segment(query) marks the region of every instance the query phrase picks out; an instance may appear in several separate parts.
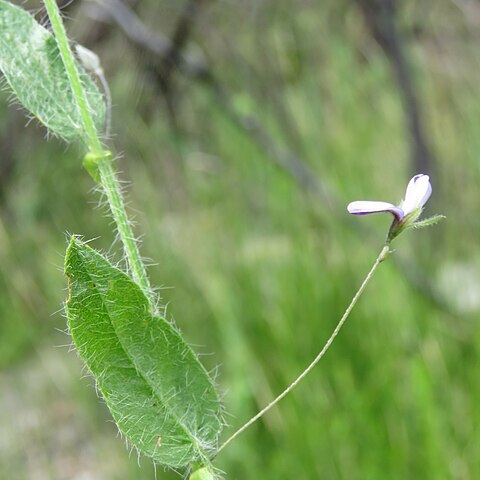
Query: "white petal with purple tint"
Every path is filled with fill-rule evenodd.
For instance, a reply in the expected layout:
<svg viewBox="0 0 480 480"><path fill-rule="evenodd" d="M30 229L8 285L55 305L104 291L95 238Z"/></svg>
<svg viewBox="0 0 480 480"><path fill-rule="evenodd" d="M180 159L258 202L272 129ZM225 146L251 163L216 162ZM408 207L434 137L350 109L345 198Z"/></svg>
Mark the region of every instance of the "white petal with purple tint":
<svg viewBox="0 0 480 480"><path fill-rule="evenodd" d="M381 201L355 201L350 203L347 207L348 212L352 214L361 215L383 212L388 212L392 214L394 218L387 235L386 246L401 233L405 230L412 228L422 228L436 223L445 217L442 215L437 215L425 220L418 220L432 192L432 187L430 183L428 175L418 174L413 177L409 182L405 194L405 198L400 205L396 206L390 203Z"/></svg>
<svg viewBox="0 0 480 480"><path fill-rule="evenodd" d="M432 192L432 188L429 179L428 175L419 174L413 177L408 184L404 200L400 206L404 212L405 216L416 210L423 207L429 198Z"/></svg>
<svg viewBox="0 0 480 480"><path fill-rule="evenodd" d="M403 218L404 214L402 210L398 207L392 204L387 202L377 201L354 201L347 206L347 210L352 214L362 215L383 212L389 212L391 213L400 220Z"/></svg>

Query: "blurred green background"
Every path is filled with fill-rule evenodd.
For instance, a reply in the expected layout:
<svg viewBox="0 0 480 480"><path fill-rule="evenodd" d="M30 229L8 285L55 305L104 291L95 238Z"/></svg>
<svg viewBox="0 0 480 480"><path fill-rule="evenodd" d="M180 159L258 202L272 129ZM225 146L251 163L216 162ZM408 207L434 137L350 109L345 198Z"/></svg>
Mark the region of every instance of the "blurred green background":
<svg viewBox="0 0 480 480"><path fill-rule="evenodd" d="M112 93L112 140L119 154L118 162L145 257L151 259L150 274L172 316L209 369L218 367L218 381L229 417L225 438L287 386L321 349L379 251L391 219L384 215L361 218L346 214L347 202L363 198L399 202L410 177L417 173L430 173L434 191L425 214L444 213L449 219L434 228L408 233L395 241L396 254L381 267L330 352L298 389L221 453L216 461L230 479L480 479L480 218L478 212L480 173L478 124L480 117L480 4L473 0L406 0L397 4L391 0L249 0L241 2L205 0L157 0L92 2L76 0L64 6L71 37L99 53ZM80 234L121 261L106 209L82 165L80 147L45 138L47 132L10 103L7 91L0 96L0 479L152 479L153 467L125 447L80 360L71 349L62 312L66 283L62 268L67 233ZM38 2L20 2L45 18ZM158 480L179 477L158 467Z"/></svg>

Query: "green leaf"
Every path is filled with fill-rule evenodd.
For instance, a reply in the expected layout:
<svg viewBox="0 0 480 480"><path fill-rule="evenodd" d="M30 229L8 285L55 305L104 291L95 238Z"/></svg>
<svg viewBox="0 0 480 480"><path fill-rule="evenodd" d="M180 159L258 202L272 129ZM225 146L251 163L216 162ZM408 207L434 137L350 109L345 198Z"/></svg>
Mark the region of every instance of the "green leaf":
<svg viewBox="0 0 480 480"><path fill-rule="evenodd" d="M426 219L414 222L411 226L414 228L419 229L417 228L422 228L434 225L447 218L446 217L446 216L439 214L433 216Z"/></svg>
<svg viewBox="0 0 480 480"><path fill-rule="evenodd" d="M23 106L53 133L68 140L84 136L83 124L60 54L56 41L52 34L38 23L28 12L4 0L0 0L0 69L3 73L7 82ZM96 126L100 132L103 128L106 108L104 98L93 81L81 66L77 63L77 67L80 73L88 104L94 118Z"/></svg>
<svg viewBox="0 0 480 480"><path fill-rule="evenodd" d="M215 451L221 427L220 405L212 380L175 327L165 319L151 312L147 299L139 287L125 273L114 267L97 252L73 237L67 250L65 270L69 280L69 298L66 304L69 329L78 352L88 366L107 405L120 430L140 452L167 466L176 468L190 465L194 462L208 464L208 456Z"/></svg>

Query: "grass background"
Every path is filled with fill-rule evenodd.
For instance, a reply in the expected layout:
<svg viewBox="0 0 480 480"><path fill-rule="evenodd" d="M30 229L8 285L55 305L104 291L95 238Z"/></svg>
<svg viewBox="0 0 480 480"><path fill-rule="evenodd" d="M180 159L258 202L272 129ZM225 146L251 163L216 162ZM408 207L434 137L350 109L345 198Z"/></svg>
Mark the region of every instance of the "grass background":
<svg viewBox="0 0 480 480"><path fill-rule="evenodd" d="M229 118L202 83L176 74L175 126L148 65L114 24L92 47L100 54L113 93L113 132L123 178L129 180L128 196L145 256L152 259L151 276L175 320L208 368L219 366L219 379L231 425L225 437L273 398L302 370L324 344L380 249L390 221L386 216L359 218L346 215L345 204L356 199L400 200L409 178L416 172L411 160L404 113L389 61L370 35L356 6L349 1L267 1L211 2L199 18L189 49L200 49L231 98L234 112L255 117L279 147L295 152L329 191L328 201L310 192L271 162L273 158ZM480 7L473 1L402 2L397 16L435 162L430 174L434 192L425 214L444 213L449 219L436 227L407 234L395 241L395 259L383 264L328 355L295 392L224 451L217 460L230 479L475 479L480 477L480 332L479 161ZM80 149L55 141L44 142L45 131L9 104L6 92L0 98L1 171L0 205L0 479L153 479L153 467L126 450L80 361L70 351L62 309L66 284L62 271L66 232L85 235L97 248L114 253L110 221L82 167ZM151 29L170 33L183 2L144 0L136 11ZM86 15L87 2L76 1L70 8L68 28L76 39L89 45L96 27ZM158 479L178 478L157 468Z"/></svg>

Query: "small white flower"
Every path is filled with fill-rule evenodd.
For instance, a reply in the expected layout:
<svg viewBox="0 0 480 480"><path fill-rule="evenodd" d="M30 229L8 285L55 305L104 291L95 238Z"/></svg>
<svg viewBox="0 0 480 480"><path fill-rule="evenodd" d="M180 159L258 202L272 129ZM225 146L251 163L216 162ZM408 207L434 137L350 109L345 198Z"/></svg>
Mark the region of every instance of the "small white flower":
<svg viewBox="0 0 480 480"><path fill-rule="evenodd" d="M429 198L432 192L432 188L429 179L429 175L418 174L413 177L408 184L404 200L397 206L387 202L377 201L355 201L350 203L347 208L350 214L362 215L381 212L391 212L399 222L405 217L416 210L423 207Z"/></svg>
<svg viewBox="0 0 480 480"><path fill-rule="evenodd" d="M411 179L407 187L404 200L397 206L387 202L379 201L355 201L350 203L347 208L348 212L352 214L361 215L383 212L389 212L394 216L394 220L391 226L387 239L387 243L389 242L405 229L411 227L421 227L433 224L445 217L441 216L436 216L421 222L417 222L424 206L432 193L432 189L428 175L418 174Z"/></svg>

